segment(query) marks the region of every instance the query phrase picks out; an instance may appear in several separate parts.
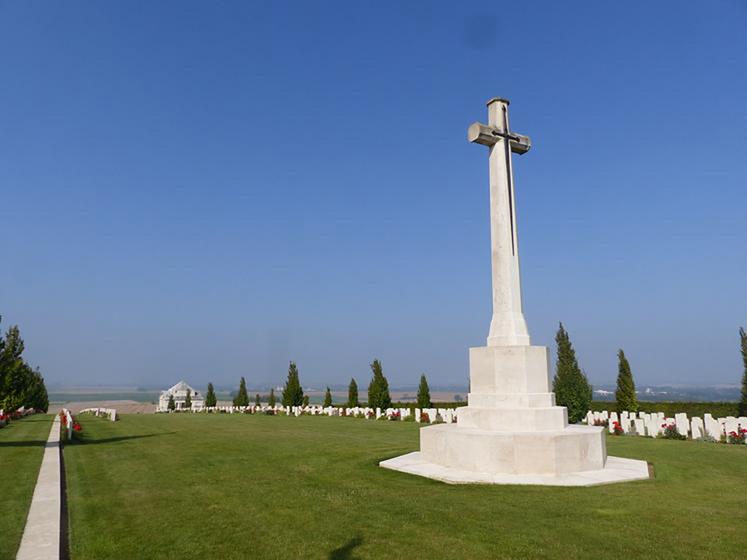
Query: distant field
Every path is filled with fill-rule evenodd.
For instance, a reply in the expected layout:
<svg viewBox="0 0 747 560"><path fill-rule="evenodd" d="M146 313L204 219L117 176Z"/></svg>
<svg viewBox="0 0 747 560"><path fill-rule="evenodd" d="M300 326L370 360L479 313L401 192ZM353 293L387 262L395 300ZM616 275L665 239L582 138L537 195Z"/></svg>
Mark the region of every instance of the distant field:
<svg viewBox="0 0 747 560"><path fill-rule="evenodd" d="M494 558L684 558L733 559L745 557L744 482L747 478L747 448L697 442L608 436L609 454L652 461L657 475L654 480L587 488L552 488L509 486L454 486L378 468L378 461L417 449L419 424L400 422L379 422L347 418L246 415L126 415L118 423L82 416L84 441L65 447L71 529L71 552L74 559L223 558Z"/></svg>
<svg viewBox="0 0 747 560"><path fill-rule="evenodd" d="M51 403L116 401L130 401L152 403L157 403L160 396L160 391L100 392L86 390L73 392L54 391L49 393L49 399ZM396 401L404 399L405 403L414 404L416 400L416 393L393 391L390 396ZM454 396L462 396L467 394L462 395L450 393L435 392L431 395L433 402L453 402ZM343 405L347 400L347 392L336 391L332 393L333 403L337 405ZM324 392L315 391L308 393L310 404L321 404L324 399ZM229 393L217 391L216 395L219 401L226 405L230 404L232 397ZM249 396L253 404L256 391L249 390ZM268 392L264 390L261 394L263 402L267 401ZM366 400L366 392L360 392L360 398ZM281 393L277 391L276 396L279 402L281 398Z"/></svg>
<svg viewBox="0 0 747 560"><path fill-rule="evenodd" d="M125 400L130 400L138 402L157 402L161 392L102 392L98 393L94 392L49 392L49 398L50 402L60 403L71 402Z"/></svg>
<svg viewBox="0 0 747 560"><path fill-rule="evenodd" d="M0 430L0 467L2 471L0 478L0 540L0 558L7 559L14 558L20 542L38 475L45 446L51 427L52 415L36 415L15 421Z"/></svg>

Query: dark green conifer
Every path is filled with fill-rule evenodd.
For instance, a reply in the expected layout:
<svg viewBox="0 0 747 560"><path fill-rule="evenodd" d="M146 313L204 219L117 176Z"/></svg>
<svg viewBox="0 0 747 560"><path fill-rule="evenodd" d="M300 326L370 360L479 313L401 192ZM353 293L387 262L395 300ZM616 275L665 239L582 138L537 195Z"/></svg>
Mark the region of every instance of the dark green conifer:
<svg viewBox="0 0 747 560"><path fill-rule="evenodd" d="M429 387L425 374L422 374L420 380L417 397L418 408L431 408L431 401Z"/></svg>
<svg viewBox="0 0 747 560"><path fill-rule="evenodd" d="M205 398L204 403L206 407L215 407L217 404L217 397L216 397L213 384L210 382L207 387L207 392Z"/></svg>
<svg viewBox="0 0 747 560"><path fill-rule="evenodd" d="M368 406L372 408L381 408L382 410L391 407L391 398L390 398L388 382L383 373L381 362L376 358L371 365L373 376L368 388Z"/></svg>
<svg viewBox="0 0 747 560"><path fill-rule="evenodd" d="M268 405L273 408L276 404L276 399L274 391L274 388L271 388L271 389L268 400Z"/></svg>
<svg viewBox="0 0 747 560"><path fill-rule="evenodd" d="M327 408L332 406L332 399L331 392L329 386L328 388L327 386L326 391L324 398L323 407Z"/></svg>
<svg viewBox="0 0 747 560"><path fill-rule="evenodd" d="M358 387L355 379L351 377L351 381L349 385L348 396L348 407L358 407L359 405Z"/></svg>
<svg viewBox="0 0 747 560"><path fill-rule="evenodd" d="M568 419L570 423L578 423L584 418L590 407L592 399L592 388L586 376L579 367L574 349L570 340L569 336L561 322L556 335L557 353L556 371L553 383L553 391L555 392L557 405L568 408Z"/></svg>
<svg viewBox="0 0 747 560"><path fill-rule="evenodd" d="M623 411L638 412L638 405L634 380L629 363L622 349L618 352L619 365L618 369L617 386L615 394L616 400L616 406L618 413L622 413Z"/></svg>
<svg viewBox="0 0 747 560"><path fill-rule="evenodd" d="M242 375L240 380L240 384L238 393L233 401L233 405L239 407L245 407L249 405L249 399L245 379Z"/></svg>
<svg viewBox="0 0 747 560"><path fill-rule="evenodd" d="M740 328L739 332L740 336L740 344L744 370L742 382L741 395L739 406L739 416L747 416L747 333L744 328Z"/></svg>
<svg viewBox="0 0 747 560"><path fill-rule="evenodd" d="M175 402L173 395L174 394L170 394L169 397L167 408L170 411L174 411L176 407Z"/></svg>
<svg viewBox="0 0 747 560"><path fill-rule="evenodd" d="M283 406L301 406L304 401L304 395L300 382L298 369L295 362L291 361L289 367L287 380L282 395L282 402Z"/></svg>

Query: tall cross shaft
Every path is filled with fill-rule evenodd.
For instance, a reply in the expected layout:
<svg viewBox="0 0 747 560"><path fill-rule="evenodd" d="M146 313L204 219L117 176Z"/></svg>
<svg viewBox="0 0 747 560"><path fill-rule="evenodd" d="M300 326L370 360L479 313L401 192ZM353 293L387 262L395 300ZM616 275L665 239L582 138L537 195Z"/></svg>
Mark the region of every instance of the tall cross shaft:
<svg viewBox="0 0 747 560"><path fill-rule="evenodd" d="M508 116L509 101L501 98L494 98L487 102L489 117L488 125L473 122L468 131L468 141L489 146L490 208L492 263L492 284L493 310L487 346L500 346L529 345L530 340L522 308L514 187L511 159L511 153L525 154L531 147L530 138L510 132Z"/></svg>

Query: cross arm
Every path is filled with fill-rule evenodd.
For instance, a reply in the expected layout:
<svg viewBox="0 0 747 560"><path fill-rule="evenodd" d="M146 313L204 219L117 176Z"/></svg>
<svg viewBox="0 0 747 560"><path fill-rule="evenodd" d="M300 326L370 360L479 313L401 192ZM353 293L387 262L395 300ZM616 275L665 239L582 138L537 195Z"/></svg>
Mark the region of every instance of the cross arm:
<svg viewBox="0 0 747 560"><path fill-rule="evenodd" d="M496 144L501 138L509 141L511 151L520 155L526 153L531 147L531 142L530 137L510 132L506 133L501 131L494 127L475 122L468 128L468 139L470 142L489 146Z"/></svg>

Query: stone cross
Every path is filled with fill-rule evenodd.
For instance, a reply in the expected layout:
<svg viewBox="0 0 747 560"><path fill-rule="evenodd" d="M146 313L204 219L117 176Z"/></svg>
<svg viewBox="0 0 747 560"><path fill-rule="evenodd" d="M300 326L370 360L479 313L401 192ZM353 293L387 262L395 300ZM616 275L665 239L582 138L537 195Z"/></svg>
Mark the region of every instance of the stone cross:
<svg viewBox="0 0 747 560"><path fill-rule="evenodd" d="M494 98L488 101L489 124L473 123L468 130L468 141L489 146L490 208L492 265L493 310L487 346L500 346L530 345L530 340L522 308L514 187L511 159L511 153L524 154L532 147L528 137L511 132L509 127L508 112L509 101L501 98Z"/></svg>

